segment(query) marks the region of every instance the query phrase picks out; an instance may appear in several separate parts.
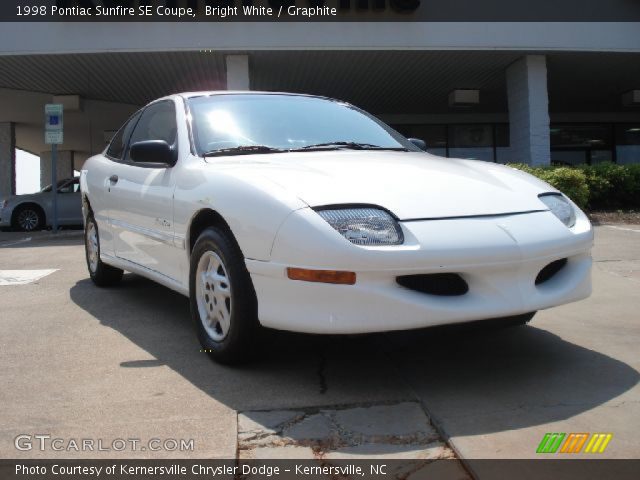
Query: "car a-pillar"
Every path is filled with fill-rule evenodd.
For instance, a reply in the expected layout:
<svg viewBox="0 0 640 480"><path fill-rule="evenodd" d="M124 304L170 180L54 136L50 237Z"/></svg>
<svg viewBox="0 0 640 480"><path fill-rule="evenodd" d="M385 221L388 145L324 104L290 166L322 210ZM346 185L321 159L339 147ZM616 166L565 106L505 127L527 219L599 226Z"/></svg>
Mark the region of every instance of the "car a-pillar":
<svg viewBox="0 0 640 480"><path fill-rule="evenodd" d="M0 199L15 194L16 188L16 161L15 150L16 146L15 133L15 124L11 122L0 123Z"/></svg>

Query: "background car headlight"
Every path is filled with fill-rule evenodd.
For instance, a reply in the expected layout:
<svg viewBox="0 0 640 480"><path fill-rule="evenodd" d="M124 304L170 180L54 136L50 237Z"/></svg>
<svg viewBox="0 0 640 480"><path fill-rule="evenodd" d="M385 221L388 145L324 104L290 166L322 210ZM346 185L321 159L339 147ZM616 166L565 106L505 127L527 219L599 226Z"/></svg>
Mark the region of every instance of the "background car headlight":
<svg viewBox="0 0 640 480"><path fill-rule="evenodd" d="M568 227L573 227L575 223L576 219L574 208L570 203L562 194L551 193L539 195L540 200L549 208L554 215Z"/></svg>
<svg viewBox="0 0 640 480"><path fill-rule="evenodd" d="M403 244L403 236L401 228L393 217L383 209L365 208L325 209L316 211L319 215L348 240L357 245L370 246Z"/></svg>

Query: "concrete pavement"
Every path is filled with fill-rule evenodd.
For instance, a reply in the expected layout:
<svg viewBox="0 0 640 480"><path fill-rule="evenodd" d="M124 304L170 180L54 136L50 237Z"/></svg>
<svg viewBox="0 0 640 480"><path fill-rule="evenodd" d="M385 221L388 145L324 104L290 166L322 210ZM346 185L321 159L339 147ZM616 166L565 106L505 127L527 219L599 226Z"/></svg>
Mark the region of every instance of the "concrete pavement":
<svg viewBox="0 0 640 480"><path fill-rule="evenodd" d="M79 234L23 240L16 234L0 233L0 270L53 269L57 271L29 285L0 286L0 360L3 366L1 377L0 457L9 458L71 458L160 457L229 458L238 455L238 412L303 411L307 413L418 404L424 413L424 429L435 426L446 438L426 438L423 443L447 441L462 458L531 458L545 432L611 432L615 435L603 456L609 458L635 458L640 450L637 420L640 416L639 356L640 226L619 228L597 227L594 255L594 294L589 300L539 313L528 327L490 332L456 328L353 337L323 337L278 333L268 334L255 362L236 369L213 364L201 351L190 326L188 299L138 276L127 274L118 288L97 290L88 278ZM193 451L152 451L95 452L15 450L15 436L40 432L63 438L129 438L194 439ZM399 452L380 443L368 453L391 456Z"/></svg>

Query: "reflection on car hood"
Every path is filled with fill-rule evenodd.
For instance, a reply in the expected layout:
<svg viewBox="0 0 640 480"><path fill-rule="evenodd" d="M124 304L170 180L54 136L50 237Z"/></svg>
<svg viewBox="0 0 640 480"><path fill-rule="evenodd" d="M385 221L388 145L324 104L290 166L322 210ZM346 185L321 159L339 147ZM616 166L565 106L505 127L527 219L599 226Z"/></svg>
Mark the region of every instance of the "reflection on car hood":
<svg viewBox="0 0 640 480"><path fill-rule="evenodd" d="M539 193L552 190L548 185L534 177L505 166L479 161L444 158L422 153L379 151L340 151L255 155L239 157L219 158L209 163L226 169L230 167L239 177L248 173L265 177L292 193L311 207L341 204L369 204L381 206L393 212L400 220L514 213L548 209L536 198Z"/></svg>

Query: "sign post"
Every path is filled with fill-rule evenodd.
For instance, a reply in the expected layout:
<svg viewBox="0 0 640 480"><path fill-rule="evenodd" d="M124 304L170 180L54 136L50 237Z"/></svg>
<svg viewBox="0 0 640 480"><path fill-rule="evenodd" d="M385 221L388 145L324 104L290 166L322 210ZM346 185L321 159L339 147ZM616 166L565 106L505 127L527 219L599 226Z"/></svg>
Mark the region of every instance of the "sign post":
<svg viewBox="0 0 640 480"><path fill-rule="evenodd" d="M52 231L57 234L58 226L57 195L57 145L63 143L63 104L45 104L45 144L52 144L51 159L51 174L52 214Z"/></svg>

